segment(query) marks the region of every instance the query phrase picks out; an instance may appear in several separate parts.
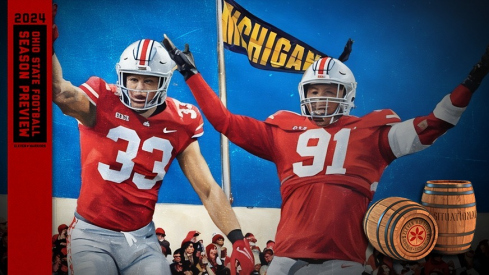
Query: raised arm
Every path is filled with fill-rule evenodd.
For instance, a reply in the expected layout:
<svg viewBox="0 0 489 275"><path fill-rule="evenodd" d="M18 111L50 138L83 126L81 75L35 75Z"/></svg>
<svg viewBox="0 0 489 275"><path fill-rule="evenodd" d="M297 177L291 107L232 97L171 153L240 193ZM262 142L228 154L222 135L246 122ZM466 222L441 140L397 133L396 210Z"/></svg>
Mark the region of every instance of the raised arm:
<svg viewBox="0 0 489 275"><path fill-rule="evenodd" d="M71 84L71 82L67 81L63 78L63 72L59 61L53 49L52 64L52 100L62 111L66 115L72 116L84 125L89 127L94 125L96 116L96 109L95 105L91 104L84 92L79 88ZM54 22L54 18L57 11L57 5L53 4L53 45L59 34L57 26Z"/></svg>
<svg viewBox="0 0 489 275"><path fill-rule="evenodd" d="M194 59L187 43L183 52L176 48L172 42L165 36L163 43L170 55L177 65L179 71L183 76L193 95L202 111L214 128L219 132L228 137L230 141L251 153L267 160L271 160L275 152L272 149L269 130L270 130L266 123L248 116L232 114L222 103L216 94L205 81L195 67Z"/></svg>
<svg viewBox="0 0 489 275"><path fill-rule="evenodd" d="M241 264L241 268L249 273L254 269L253 256L249 245L245 239L240 228L240 225L232 208L224 193L213 177L203 156L202 156L198 142L194 141L181 153L177 156L181 169L188 179L204 205L214 223L228 238L233 244L233 253L231 258L238 260Z"/></svg>
<svg viewBox="0 0 489 275"><path fill-rule="evenodd" d="M456 125L468 105L473 94L478 88L482 81L489 71L489 45L481 58L473 67L464 81L459 85L449 94L444 97L430 114L426 116L422 116L396 124L391 129L388 135L389 145L396 157L398 157L420 151L428 147L448 130Z"/></svg>
<svg viewBox="0 0 489 275"><path fill-rule="evenodd" d="M73 117L86 126L90 127L94 125L96 116L96 107L91 103L86 95L80 88L73 85L68 81L63 78L61 66L55 54L52 56L53 75L53 81L52 100L61 110L64 114Z"/></svg>

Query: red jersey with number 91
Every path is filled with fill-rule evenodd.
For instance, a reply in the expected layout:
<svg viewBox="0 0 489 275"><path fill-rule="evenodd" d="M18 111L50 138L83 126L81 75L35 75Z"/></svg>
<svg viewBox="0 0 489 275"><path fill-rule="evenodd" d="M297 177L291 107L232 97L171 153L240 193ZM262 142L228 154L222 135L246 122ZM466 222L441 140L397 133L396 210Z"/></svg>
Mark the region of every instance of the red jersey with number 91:
<svg viewBox="0 0 489 275"><path fill-rule="evenodd" d="M335 123L326 127L318 127L307 118L290 112L278 112L265 121L269 128L268 140L273 144L273 150L266 153L276 165L281 182L282 208L281 217L276 236L275 255L293 258L332 259L349 260L364 263L367 240L363 232L362 220L384 170L391 161L395 159L388 144L388 124L399 122L399 117L390 110L379 110L362 117L346 116L342 117Z"/></svg>
<svg viewBox="0 0 489 275"><path fill-rule="evenodd" d="M115 93L115 87L96 77L91 77L88 81L80 86L97 108L96 123L94 127L79 125L81 150L82 184L77 204L77 212L89 222L101 227L118 231L130 231L138 229L148 224L152 219L159 189L163 179L171 163L177 155L183 151L190 143L203 134L203 120L201 114L194 105L182 103L172 98L166 97L166 108L161 112L146 119L134 111L122 104L119 98Z"/></svg>
<svg viewBox="0 0 489 275"><path fill-rule="evenodd" d="M368 243L362 227L362 220L384 170L395 158L389 143L388 135L391 124L400 123L399 117L390 109L375 111L362 117L344 116L334 123L326 127L319 127L308 118L292 112L280 111L271 116L264 122L250 117L232 114L222 104L220 100L198 74L186 80L202 111L213 126L237 145L255 155L275 163L281 184L280 190L282 199L281 216L275 239L274 255L288 258L333 259L355 261L363 264Z"/></svg>
<svg viewBox="0 0 489 275"><path fill-rule="evenodd" d="M275 255L284 257L318 259L335 259L364 262L367 242L362 226L362 220L383 171L395 158L389 146L388 137L389 124L400 122L399 117L391 110L376 111L363 117L343 116L335 123L326 127L319 127L306 117L287 111L280 111L270 117L264 122L245 116L233 115L229 113L211 116L207 110L219 110L217 98L208 96L205 103L199 102L211 123L221 129L232 142L252 153L275 163L281 184L281 195L282 199L281 216L276 235ZM220 127L218 120L221 116L224 126Z"/></svg>

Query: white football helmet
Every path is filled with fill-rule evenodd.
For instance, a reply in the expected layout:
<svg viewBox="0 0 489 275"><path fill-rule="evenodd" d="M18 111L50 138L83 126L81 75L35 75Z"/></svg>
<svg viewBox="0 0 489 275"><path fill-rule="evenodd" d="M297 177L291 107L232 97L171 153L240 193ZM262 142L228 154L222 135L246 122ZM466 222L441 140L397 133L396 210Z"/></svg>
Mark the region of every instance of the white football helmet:
<svg viewBox="0 0 489 275"><path fill-rule="evenodd" d="M355 107L353 102L355 98L357 84L353 74L349 68L339 60L329 57L324 57L314 62L304 73L298 87L300 99L301 111L302 115L314 118L324 118L331 117L330 123L334 122L342 115L348 115L351 109ZM338 84L336 97L306 97L307 87L311 84ZM330 102L339 104L333 113L328 114L325 110ZM341 92L343 89L346 91L342 96ZM315 109L320 107L321 110Z"/></svg>
<svg viewBox="0 0 489 275"><path fill-rule="evenodd" d="M167 91L173 72L172 70L175 64L164 47L159 42L148 39L143 39L133 43L124 50L120 57L119 61L116 65L116 71L118 75L118 80L117 84L119 96L123 104L130 108L138 111L145 110L164 103L167 95ZM140 90L140 92L145 92L147 99L143 107L137 107L131 106L131 99L129 95L129 91L126 85L126 76L131 74L155 76L158 77L158 86L157 90ZM148 101L148 97L149 93L155 93L154 97Z"/></svg>

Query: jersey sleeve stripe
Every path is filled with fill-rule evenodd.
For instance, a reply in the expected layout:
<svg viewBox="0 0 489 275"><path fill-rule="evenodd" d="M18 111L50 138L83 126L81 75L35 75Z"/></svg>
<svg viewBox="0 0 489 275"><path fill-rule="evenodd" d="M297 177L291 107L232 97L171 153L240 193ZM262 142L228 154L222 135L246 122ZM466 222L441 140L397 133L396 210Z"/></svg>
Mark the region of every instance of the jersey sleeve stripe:
<svg viewBox="0 0 489 275"><path fill-rule="evenodd" d="M447 122L453 125L457 124L463 112L465 111L466 107L457 107L453 105L450 99L450 95L448 95L444 97L440 103L438 103L433 112L434 116L437 118Z"/></svg>
<svg viewBox="0 0 489 275"><path fill-rule="evenodd" d="M99 98L99 94L90 86L86 83L83 83L80 87L85 93L88 97L91 102L96 105L97 99Z"/></svg>
<svg viewBox="0 0 489 275"><path fill-rule="evenodd" d="M391 128L388 134L388 139L390 147L396 158L413 153L418 152L430 146L428 145L423 145L420 141L413 124L414 119L410 119L399 123L394 124Z"/></svg>
<svg viewBox="0 0 489 275"><path fill-rule="evenodd" d="M203 123L199 125L196 129L196 131L197 131L203 128Z"/></svg>
<svg viewBox="0 0 489 275"><path fill-rule="evenodd" d="M192 137L192 138L196 138L202 136L204 134L203 125L205 124L201 123L195 130L195 132L193 136Z"/></svg>

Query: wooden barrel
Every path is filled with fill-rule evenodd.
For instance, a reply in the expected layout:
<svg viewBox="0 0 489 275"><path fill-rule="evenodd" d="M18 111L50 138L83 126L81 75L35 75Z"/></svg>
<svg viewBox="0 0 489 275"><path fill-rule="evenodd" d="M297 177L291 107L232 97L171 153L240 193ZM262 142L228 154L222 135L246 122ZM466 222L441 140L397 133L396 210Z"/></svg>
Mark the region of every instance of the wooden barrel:
<svg viewBox="0 0 489 275"><path fill-rule="evenodd" d="M474 191L470 181L458 180L433 180L427 182L424 189L421 202L432 215L436 221L439 229L439 233L437 243L433 250L441 254L446 254L450 255L463 253L469 250L473 239L476 226L476 217L477 215Z"/></svg>
<svg viewBox="0 0 489 275"><path fill-rule="evenodd" d="M421 259L430 253L436 243L438 232L436 221L424 207L420 204L408 199L400 197L389 197L380 200L373 204L368 210L364 218L363 223L364 231L371 245L377 250L383 254L397 260L414 261Z"/></svg>

